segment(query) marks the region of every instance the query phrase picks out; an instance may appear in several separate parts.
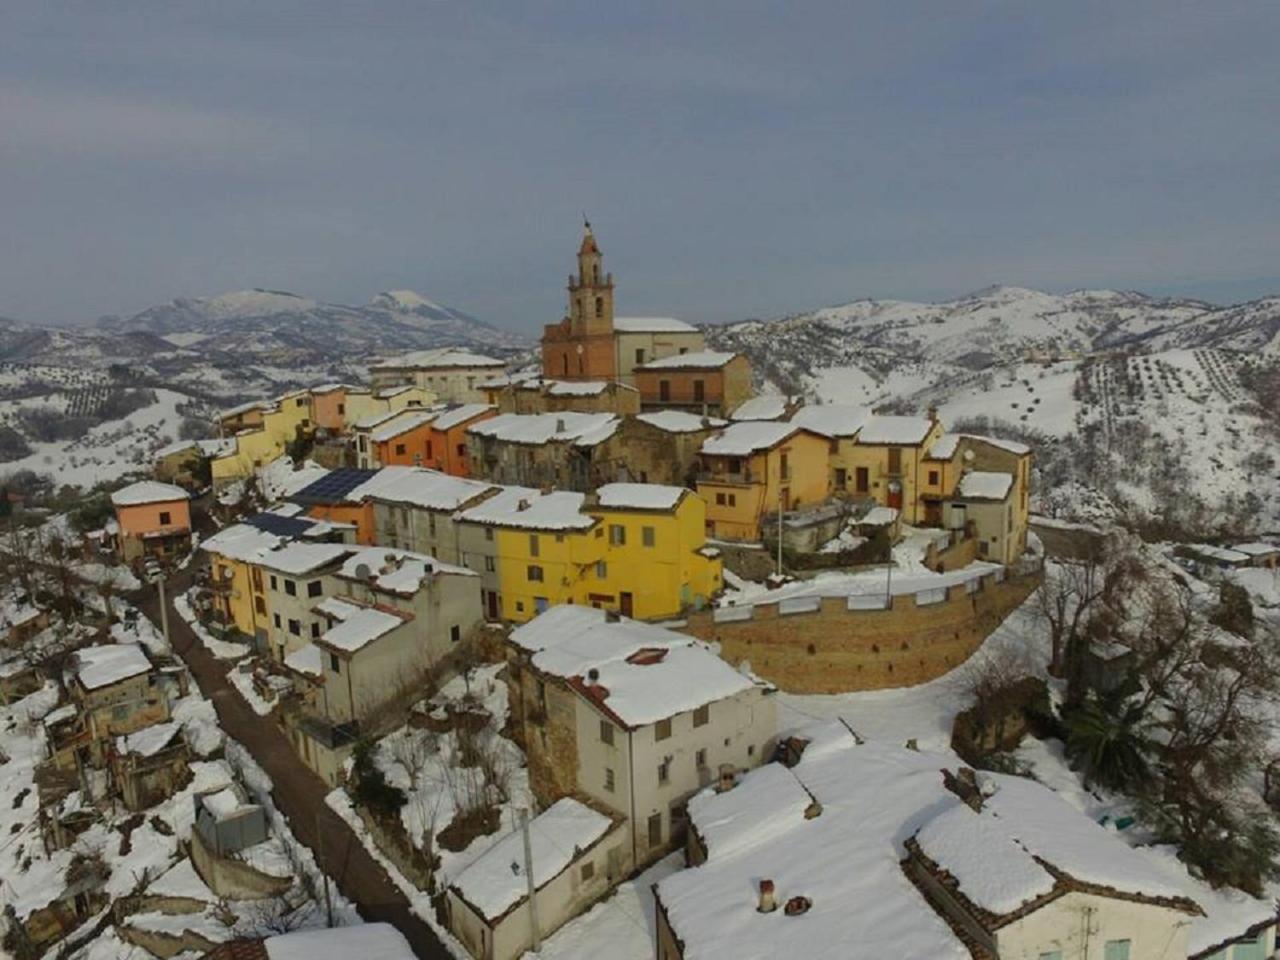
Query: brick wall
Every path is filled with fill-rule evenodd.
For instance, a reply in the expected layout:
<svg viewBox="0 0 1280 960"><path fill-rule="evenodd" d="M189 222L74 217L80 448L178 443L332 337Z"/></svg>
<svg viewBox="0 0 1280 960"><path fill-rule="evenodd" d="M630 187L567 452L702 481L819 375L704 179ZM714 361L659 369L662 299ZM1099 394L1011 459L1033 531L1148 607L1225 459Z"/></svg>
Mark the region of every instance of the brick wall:
<svg viewBox="0 0 1280 960"><path fill-rule="evenodd" d="M823 694L916 685L942 675L965 661L1012 610L1022 603L1040 582L1039 572L995 581L994 574L982 579L979 590L970 594L962 583L948 589L945 601L919 605L914 595L894 596L891 610L848 610L845 597L823 597L816 611L780 615L777 604L757 604L750 620L716 623L710 611L689 617L687 632L720 643L721 655L733 665L747 659L755 672L790 692Z"/></svg>

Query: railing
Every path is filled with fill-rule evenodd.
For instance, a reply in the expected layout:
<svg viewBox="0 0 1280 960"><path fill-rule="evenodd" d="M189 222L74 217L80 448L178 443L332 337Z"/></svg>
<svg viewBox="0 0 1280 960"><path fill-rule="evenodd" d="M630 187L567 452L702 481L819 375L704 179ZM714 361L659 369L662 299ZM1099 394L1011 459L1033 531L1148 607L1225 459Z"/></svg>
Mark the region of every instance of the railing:
<svg viewBox="0 0 1280 960"><path fill-rule="evenodd" d="M744 485L761 482L761 478L757 478L749 471L737 472L700 470L695 474L697 481L716 483L722 483Z"/></svg>

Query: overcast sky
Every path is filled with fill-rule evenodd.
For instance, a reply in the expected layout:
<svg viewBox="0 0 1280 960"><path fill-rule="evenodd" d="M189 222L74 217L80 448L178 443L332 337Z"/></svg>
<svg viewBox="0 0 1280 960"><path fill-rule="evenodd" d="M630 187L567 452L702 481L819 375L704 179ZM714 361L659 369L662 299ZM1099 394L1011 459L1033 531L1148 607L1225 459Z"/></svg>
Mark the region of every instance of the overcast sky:
<svg viewBox="0 0 1280 960"><path fill-rule="evenodd" d="M721 321L791 312L863 297L942 299L998 282L1058 290L1108 286L1231 301L1280 291L1280 4L1162 0L1050 3L890 2L459 4L351 0L82 3L6 0L0 8L0 314L34 322L79 322L185 296L262 286L356 304L387 288L410 288L506 327L529 331L559 316L584 210L591 218L618 288L618 312Z"/></svg>

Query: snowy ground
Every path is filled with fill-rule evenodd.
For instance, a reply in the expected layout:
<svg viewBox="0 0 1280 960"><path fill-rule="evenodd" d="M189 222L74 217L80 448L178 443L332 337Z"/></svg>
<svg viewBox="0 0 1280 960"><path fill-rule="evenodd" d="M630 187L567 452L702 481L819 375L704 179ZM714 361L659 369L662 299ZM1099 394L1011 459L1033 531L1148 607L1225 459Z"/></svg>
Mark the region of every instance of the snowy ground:
<svg viewBox="0 0 1280 960"><path fill-rule="evenodd" d="M186 621L203 645L218 659L237 660L249 655L251 651L248 645L224 640L215 636L201 624L192 607L188 596L179 596L174 598L173 605L181 617Z"/></svg>

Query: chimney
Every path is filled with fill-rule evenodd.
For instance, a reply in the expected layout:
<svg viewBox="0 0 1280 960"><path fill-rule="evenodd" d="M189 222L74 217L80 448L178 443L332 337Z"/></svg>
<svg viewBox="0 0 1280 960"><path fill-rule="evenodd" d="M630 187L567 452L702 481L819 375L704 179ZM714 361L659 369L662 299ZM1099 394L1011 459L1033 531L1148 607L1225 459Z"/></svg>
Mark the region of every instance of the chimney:
<svg viewBox="0 0 1280 960"><path fill-rule="evenodd" d="M758 912L765 913L773 912L777 906L774 894L774 882L770 879L761 879L759 887L759 895Z"/></svg>
<svg viewBox="0 0 1280 960"><path fill-rule="evenodd" d="M937 422L938 418L938 410L936 405L932 404L927 408L927 417L932 422Z"/></svg>
<svg viewBox="0 0 1280 960"><path fill-rule="evenodd" d="M961 767L953 774L950 770L943 769L944 786L958 797L968 806L976 812L980 812L983 805L983 795L974 770L968 767Z"/></svg>
<svg viewBox="0 0 1280 960"><path fill-rule="evenodd" d="M605 610L605 621L608 623L619 623L621 618L619 612L615 610Z"/></svg>
<svg viewBox="0 0 1280 960"><path fill-rule="evenodd" d="M521 499L518 501L517 510L521 511L529 510L530 504L529 500L525 499Z"/></svg>
<svg viewBox="0 0 1280 960"><path fill-rule="evenodd" d="M723 793L733 789L735 785L736 769L733 764L725 763L721 763L718 769L718 782L716 788L717 793Z"/></svg>
<svg viewBox="0 0 1280 960"><path fill-rule="evenodd" d="M709 417L705 415L701 417L701 427L704 429L710 429L712 425Z"/></svg>
<svg viewBox="0 0 1280 960"><path fill-rule="evenodd" d="M556 432L557 434L565 432L566 428L566 421L562 418L556 418Z"/></svg>
<svg viewBox="0 0 1280 960"><path fill-rule="evenodd" d="M597 668L593 667L588 670L586 677L586 686L590 687L596 685L599 679L599 672Z"/></svg>

